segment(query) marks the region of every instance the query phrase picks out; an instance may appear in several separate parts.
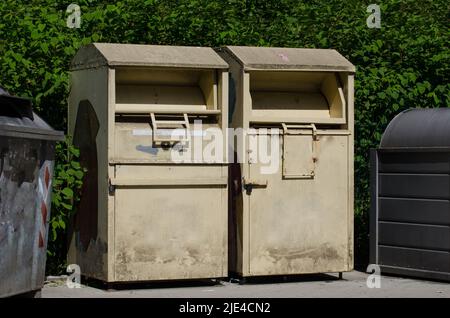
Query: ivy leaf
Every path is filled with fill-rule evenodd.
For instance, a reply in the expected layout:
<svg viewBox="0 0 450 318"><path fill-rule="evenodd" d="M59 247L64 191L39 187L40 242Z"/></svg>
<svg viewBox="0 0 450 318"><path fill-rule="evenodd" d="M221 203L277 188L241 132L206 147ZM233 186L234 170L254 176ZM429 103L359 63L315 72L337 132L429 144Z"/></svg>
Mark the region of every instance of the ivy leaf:
<svg viewBox="0 0 450 318"><path fill-rule="evenodd" d="M65 188L60 192L63 194L68 198L73 198L73 190L69 188L65 187L67 188Z"/></svg>

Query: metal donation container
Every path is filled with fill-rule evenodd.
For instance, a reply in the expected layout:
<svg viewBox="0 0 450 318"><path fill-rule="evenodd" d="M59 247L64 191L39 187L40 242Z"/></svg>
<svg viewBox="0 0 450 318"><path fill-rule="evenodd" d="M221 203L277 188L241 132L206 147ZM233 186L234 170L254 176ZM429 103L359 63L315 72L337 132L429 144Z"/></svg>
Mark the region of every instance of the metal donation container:
<svg viewBox="0 0 450 318"><path fill-rule="evenodd" d="M80 160L87 169L80 205L75 216L68 262L79 264L83 275L109 282L210 278L227 277L227 180L226 147L216 147L215 160L201 156L212 148L209 142L226 129L228 109L228 66L211 48L117 44L98 44L82 47L74 58L71 67L71 91L69 101L69 133L73 135L75 145L80 148Z"/></svg>
<svg viewBox="0 0 450 318"><path fill-rule="evenodd" d="M230 66L230 93L231 125L235 128L243 128L247 133L238 135L237 162L231 168L232 207L230 218L230 270L242 277L264 275L279 275L350 271L353 267L353 118L354 66L335 50L283 48L241 47L231 46L217 50ZM261 155L261 147L265 143L269 149L276 169L272 171L265 170L268 164Z"/></svg>
<svg viewBox="0 0 450 318"><path fill-rule="evenodd" d="M54 163L55 142L64 138L63 132L54 130L32 111L32 105L30 100L12 96L0 87L0 157L1 161L0 174L0 297L23 294L36 295L44 285L46 255L47 251L48 223L50 216L52 178Z"/></svg>
<svg viewBox="0 0 450 318"><path fill-rule="evenodd" d="M410 109L399 114L390 122L383 135L379 149L371 150L371 176L370 263L380 265L382 273L398 274L433 279L450 280L450 108L436 108L434 109Z"/></svg>

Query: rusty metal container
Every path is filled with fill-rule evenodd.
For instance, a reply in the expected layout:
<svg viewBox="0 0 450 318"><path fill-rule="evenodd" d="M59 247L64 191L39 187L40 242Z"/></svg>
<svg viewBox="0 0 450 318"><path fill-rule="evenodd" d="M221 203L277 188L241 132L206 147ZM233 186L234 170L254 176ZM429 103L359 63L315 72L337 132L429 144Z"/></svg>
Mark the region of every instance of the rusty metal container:
<svg viewBox="0 0 450 318"><path fill-rule="evenodd" d="M55 142L63 139L63 133L54 130L32 111L31 101L13 96L0 88L0 157L1 161L0 172L0 297L4 297L22 294L31 294L39 292L44 283L47 239L48 235L48 222L50 217L51 193L51 185L54 162L54 156Z"/></svg>
<svg viewBox="0 0 450 318"><path fill-rule="evenodd" d="M197 143L210 138L210 129L225 131L228 121L228 66L211 48L95 43L80 49L73 60L71 68L71 91L69 99L69 132L74 138L74 144L79 147L82 164L88 169L78 212L75 217L69 252L69 262L80 265L82 275L108 282L118 282L214 278L227 276L227 179L228 173L226 149L224 144L222 155L212 162L197 160L179 162L173 158L174 151L189 153ZM179 139L173 135L176 128L181 134ZM202 129L195 128L197 122L202 123Z"/></svg>
<svg viewBox="0 0 450 318"><path fill-rule="evenodd" d="M231 46L218 49L218 53L226 60L230 68L230 121L233 128L242 128L249 133L237 137L241 146L236 149L236 162L230 166L230 191L231 195L230 214L230 271L242 277L351 271L353 266L353 152L354 124L353 103L355 67L335 50L282 48L244 47ZM260 145L266 143L275 150L274 171L263 170L267 165L258 157Z"/></svg>

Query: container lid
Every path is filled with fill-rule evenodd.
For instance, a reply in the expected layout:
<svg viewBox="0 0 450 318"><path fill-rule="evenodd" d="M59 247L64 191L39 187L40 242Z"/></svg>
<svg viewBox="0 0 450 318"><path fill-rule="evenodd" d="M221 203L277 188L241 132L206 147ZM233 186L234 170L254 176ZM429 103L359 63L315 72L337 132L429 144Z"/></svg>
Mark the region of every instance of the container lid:
<svg viewBox="0 0 450 318"><path fill-rule="evenodd" d="M417 108L415 109L409 109L402 112L392 119L385 131L382 137L380 145L380 149L434 148L450 148L450 108Z"/></svg>
<svg viewBox="0 0 450 318"><path fill-rule="evenodd" d="M171 46L153 45L123 44L100 43L93 43L81 48L77 53L71 63L71 70L94 68L102 66L130 66L153 67L197 68L206 68L227 69L228 65L213 49L205 47Z"/></svg>
<svg viewBox="0 0 450 318"><path fill-rule="evenodd" d="M355 67L344 57L334 49L321 49L299 48L280 48L258 47L232 46L228 46L222 49L228 52L242 65L245 70L287 70L310 71L338 71L355 72Z"/></svg>
<svg viewBox="0 0 450 318"><path fill-rule="evenodd" d="M64 140L64 135L62 131L57 131L52 128L42 119L32 111L32 104L31 100L10 95L6 90L0 87L0 136L6 136L24 138L42 139L51 140Z"/></svg>

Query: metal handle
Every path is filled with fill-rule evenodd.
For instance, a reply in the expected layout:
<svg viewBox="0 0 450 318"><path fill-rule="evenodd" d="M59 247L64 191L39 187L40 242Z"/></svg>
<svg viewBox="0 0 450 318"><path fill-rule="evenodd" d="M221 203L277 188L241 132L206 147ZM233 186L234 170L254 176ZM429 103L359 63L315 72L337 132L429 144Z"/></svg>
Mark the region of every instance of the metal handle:
<svg viewBox="0 0 450 318"><path fill-rule="evenodd" d="M252 179L246 180L244 177L243 179L243 187L246 191L247 194L250 195L254 187L255 188L266 188L268 185L268 180L266 179Z"/></svg>
<svg viewBox="0 0 450 318"><path fill-rule="evenodd" d="M167 143L187 142L189 139L188 134L190 129L188 115L183 113L183 120L156 120L156 116L155 113L150 113L152 128L153 142L158 143L169 142ZM157 135L158 129L165 128L177 128L177 126L183 126L186 131L186 133L182 139L172 140L169 135L168 139Z"/></svg>
<svg viewBox="0 0 450 318"><path fill-rule="evenodd" d="M295 124L291 124L281 123L283 130L284 134L296 134L289 130L290 129L311 129L313 138L315 141L317 138L317 129L315 125L316 124L298 124L300 125Z"/></svg>
<svg viewBox="0 0 450 318"><path fill-rule="evenodd" d="M267 187L268 184L268 180L266 179L251 179L247 180L244 178L243 177L243 182L244 186L247 185L251 185L255 187Z"/></svg>

